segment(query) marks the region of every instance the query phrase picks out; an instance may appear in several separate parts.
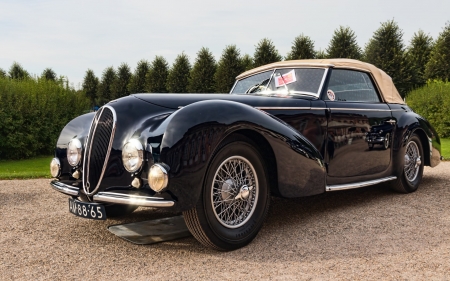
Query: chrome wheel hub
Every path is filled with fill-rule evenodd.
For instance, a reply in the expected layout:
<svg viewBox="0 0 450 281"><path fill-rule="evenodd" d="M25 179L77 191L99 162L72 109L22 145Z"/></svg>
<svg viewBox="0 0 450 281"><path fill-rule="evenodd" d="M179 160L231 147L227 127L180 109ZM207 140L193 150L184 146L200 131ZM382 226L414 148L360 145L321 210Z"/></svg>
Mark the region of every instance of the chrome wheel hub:
<svg viewBox="0 0 450 281"><path fill-rule="evenodd" d="M417 177L422 163L421 158L417 144L413 141L411 141L407 144L404 159L404 173L406 178L409 182L413 182Z"/></svg>
<svg viewBox="0 0 450 281"><path fill-rule="evenodd" d="M232 156L221 163L216 172L214 178L212 185L212 191L211 196L213 213L219 222L224 226L228 228L237 228L243 225L249 220L255 209L257 203L258 193L258 182L254 168L246 158L239 156Z"/></svg>

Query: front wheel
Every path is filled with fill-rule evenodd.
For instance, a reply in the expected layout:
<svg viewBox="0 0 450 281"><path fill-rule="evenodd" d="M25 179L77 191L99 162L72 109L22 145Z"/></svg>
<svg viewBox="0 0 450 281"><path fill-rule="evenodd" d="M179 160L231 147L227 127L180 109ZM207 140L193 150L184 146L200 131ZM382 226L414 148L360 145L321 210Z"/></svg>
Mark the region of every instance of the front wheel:
<svg viewBox="0 0 450 281"><path fill-rule="evenodd" d="M230 142L222 146L212 160L207 172L200 199L195 207L183 213L187 225L190 231L197 240L206 246L219 250L233 250L245 246L254 239L260 229L267 214L270 200L269 186L265 175L266 171L261 155L250 142L241 138L236 141Z"/></svg>
<svg viewBox="0 0 450 281"><path fill-rule="evenodd" d="M408 193L416 191L419 185L422 178L424 166L423 157L423 150L422 145L418 136L414 134L408 141L405 148L405 153L402 157L398 163L403 163L403 172L398 176L396 180L392 182L392 188L397 191L403 193Z"/></svg>

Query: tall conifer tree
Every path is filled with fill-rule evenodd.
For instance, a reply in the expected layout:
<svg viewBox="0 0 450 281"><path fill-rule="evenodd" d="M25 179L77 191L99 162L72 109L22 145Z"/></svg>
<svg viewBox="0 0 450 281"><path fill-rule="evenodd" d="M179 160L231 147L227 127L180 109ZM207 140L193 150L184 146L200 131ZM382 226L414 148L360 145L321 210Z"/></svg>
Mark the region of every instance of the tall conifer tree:
<svg viewBox="0 0 450 281"><path fill-rule="evenodd" d="M404 44L402 39L403 35L402 30L398 27L397 23L392 20L382 23L379 29L375 31L373 37L370 39L365 48L365 60L383 70L389 75L390 75L395 85L402 97L412 88L412 69L409 62L406 57Z"/></svg>
<svg viewBox="0 0 450 281"><path fill-rule="evenodd" d="M215 88L214 77L216 69L216 63L214 58L212 54L208 48L202 47L200 51L197 53L197 57L193 67L190 74L188 89L190 93L215 93Z"/></svg>
<svg viewBox="0 0 450 281"><path fill-rule="evenodd" d="M82 85L83 90L88 98L90 99L91 103L92 106L96 105L97 94L98 88L99 80L95 75L93 71L94 70L88 69L84 77Z"/></svg>
<svg viewBox="0 0 450 281"><path fill-rule="evenodd" d="M140 60L138 63L133 75L132 76L129 86L129 89L130 93L145 93L146 91L146 76L148 72L150 69L150 64L145 60Z"/></svg>
<svg viewBox="0 0 450 281"><path fill-rule="evenodd" d="M103 72L101 80L99 87L98 96L98 102L101 106L102 105L107 103L115 98L114 94L116 93L114 87L116 83L117 76L113 67L107 67Z"/></svg>
<svg viewBox="0 0 450 281"><path fill-rule="evenodd" d="M57 76L55 72L50 68L46 68L43 72L42 71L41 78L44 79L52 81L56 81L57 80Z"/></svg>
<svg viewBox="0 0 450 281"><path fill-rule="evenodd" d="M178 55L173 64L169 72L167 79L167 85L168 92L173 93L188 93L188 86L191 68L188 56L183 53Z"/></svg>
<svg viewBox="0 0 450 281"><path fill-rule="evenodd" d="M147 75L147 91L151 93L167 93L167 80L169 69L168 64L164 57L160 56L156 56L151 65L151 67Z"/></svg>
<svg viewBox="0 0 450 281"><path fill-rule="evenodd" d="M425 74L426 78L431 79L437 79L446 80L450 81L450 22L448 22L444 28L444 30L440 33L432 50L430 55L430 59L426 66Z"/></svg>
<svg viewBox="0 0 450 281"><path fill-rule="evenodd" d="M115 91L114 96L116 98L127 96L130 94L128 87L129 83L130 83L132 74L129 67L127 63L123 63L118 67L117 71L117 75L116 84L114 88Z"/></svg>
<svg viewBox="0 0 450 281"><path fill-rule="evenodd" d="M17 80L25 79L29 78L29 74L19 63L15 62L14 62L10 68L9 73L8 71L9 77L9 78L14 79L19 79Z"/></svg>
<svg viewBox="0 0 450 281"><path fill-rule="evenodd" d="M341 26L337 29L336 29L326 51L329 58L344 58L357 59L357 60L361 59L362 53L361 49L358 45L354 31L349 28L351 27L345 27Z"/></svg>
<svg viewBox="0 0 450 281"><path fill-rule="evenodd" d="M282 58L278 51L275 47L272 41L266 38L263 38L256 46L256 47L253 59L253 67L256 67L275 62L281 61L283 59Z"/></svg>
<svg viewBox="0 0 450 281"><path fill-rule="evenodd" d="M245 71L245 69L240 56L240 52L236 45L230 45L225 48L219 61L215 75L215 84L216 92L221 93L228 93L235 82L236 76Z"/></svg>
<svg viewBox="0 0 450 281"><path fill-rule="evenodd" d="M420 29L416 34L415 32L411 41L410 46L407 51L407 57L410 62L413 70L413 75L412 80L413 88L417 88L422 86L426 84L425 73L425 68L430 58L431 51L433 46L433 41L432 37L426 34Z"/></svg>
<svg viewBox="0 0 450 281"><path fill-rule="evenodd" d="M314 43L311 39L311 38L302 34L295 38L290 52L286 55L286 60L312 59L316 58L316 53L314 49Z"/></svg>

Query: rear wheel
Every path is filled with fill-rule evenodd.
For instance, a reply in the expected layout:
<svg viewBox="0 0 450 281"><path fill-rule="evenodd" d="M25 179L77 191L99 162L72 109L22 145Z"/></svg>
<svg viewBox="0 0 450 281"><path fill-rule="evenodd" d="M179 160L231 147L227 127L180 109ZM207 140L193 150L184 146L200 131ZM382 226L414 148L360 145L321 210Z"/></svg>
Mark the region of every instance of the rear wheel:
<svg viewBox="0 0 450 281"><path fill-rule="evenodd" d="M219 250L233 250L245 246L254 239L260 229L267 214L270 200L268 183L265 176L266 172L261 155L247 139L242 137L222 146L214 157L208 169L200 200L195 207L183 213L187 226L195 238L204 245Z"/></svg>
<svg viewBox="0 0 450 281"><path fill-rule="evenodd" d="M400 160L399 163L403 163L403 171L392 184L392 188L397 191L404 193L408 193L416 191L419 185L422 178L424 165L423 160L423 150L422 145L418 136L414 134L409 140L405 148L405 153Z"/></svg>

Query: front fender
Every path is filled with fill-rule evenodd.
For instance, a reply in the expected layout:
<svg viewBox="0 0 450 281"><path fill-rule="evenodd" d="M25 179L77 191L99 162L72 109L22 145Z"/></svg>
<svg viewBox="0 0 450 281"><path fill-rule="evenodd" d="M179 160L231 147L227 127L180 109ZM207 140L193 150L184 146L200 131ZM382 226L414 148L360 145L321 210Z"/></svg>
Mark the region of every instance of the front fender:
<svg viewBox="0 0 450 281"><path fill-rule="evenodd" d="M275 171L270 171L277 173L278 185L278 190L281 196L292 197L310 195L325 192L325 173L324 164L321 154L304 136L284 122L274 116L247 105L231 101L215 100L197 102L182 108L167 119L168 123L161 144L161 161L169 165L170 180L168 189L178 200L177 204L181 210L188 210L195 205L200 195L208 165L220 143L230 134L244 130L251 130L262 136L270 145L276 160Z"/></svg>

